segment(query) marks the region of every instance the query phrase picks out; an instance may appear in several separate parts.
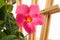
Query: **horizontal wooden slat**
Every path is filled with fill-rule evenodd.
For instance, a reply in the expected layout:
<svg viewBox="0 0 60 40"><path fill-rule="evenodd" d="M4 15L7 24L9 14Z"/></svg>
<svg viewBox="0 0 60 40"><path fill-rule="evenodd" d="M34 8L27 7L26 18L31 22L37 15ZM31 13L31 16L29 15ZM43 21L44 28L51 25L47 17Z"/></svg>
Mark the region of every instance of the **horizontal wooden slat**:
<svg viewBox="0 0 60 40"><path fill-rule="evenodd" d="M49 12L51 13L47 15L53 14L57 12L60 12L60 9L58 5L56 5L49 8L45 9L44 9L39 12L42 14L47 14L47 12Z"/></svg>

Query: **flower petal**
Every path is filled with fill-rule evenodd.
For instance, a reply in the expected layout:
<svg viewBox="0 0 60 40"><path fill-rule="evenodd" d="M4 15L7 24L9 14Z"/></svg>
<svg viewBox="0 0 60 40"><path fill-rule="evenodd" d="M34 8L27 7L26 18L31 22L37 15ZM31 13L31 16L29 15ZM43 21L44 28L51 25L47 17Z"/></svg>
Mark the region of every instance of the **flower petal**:
<svg viewBox="0 0 60 40"><path fill-rule="evenodd" d="M32 34L36 31L35 29L35 25L34 27L31 23L24 22L23 24L24 28L25 29L27 33Z"/></svg>
<svg viewBox="0 0 60 40"><path fill-rule="evenodd" d="M23 17L25 16L21 14L17 14L16 19L16 24L17 24L20 29L21 27L23 22L25 17Z"/></svg>
<svg viewBox="0 0 60 40"><path fill-rule="evenodd" d="M16 10L16 14L22 14L20 13L25 14L29 12L29 7L27 5L23 4L19 5L18 5Z"/></svg>
<svg viewBox="0 0 60 40"><path fill-rule="evenodd" d="M43 25L44 23L44 15L40 15L35 18L33 18L32 24L35 25Z"/></svg>
<svg viewBox="0 0 60 40"><path fill-rule="evenodd" d="M37 5L32 5L30 6L30 10L29 14L33 17L37 16L38 15L40 10L39 11L39 6Z"/></svg>

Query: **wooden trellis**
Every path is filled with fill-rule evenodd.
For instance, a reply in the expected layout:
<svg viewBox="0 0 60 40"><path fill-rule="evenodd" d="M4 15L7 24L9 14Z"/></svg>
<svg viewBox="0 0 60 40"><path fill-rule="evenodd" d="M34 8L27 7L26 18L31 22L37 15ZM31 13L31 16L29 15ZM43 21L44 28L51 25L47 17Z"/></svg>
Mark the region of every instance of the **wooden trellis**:
<svg viewBox="0 0 60 40"><path fill-rule="evenodd" d="M54 0L46 0L46 2L45 9L44 9L39 12L44 15L45 15L45 23L42 28L41 33L40 40L48 40L48 35L50 26L49 28L49 24L50 25L51 14L53 14L57 12L60 12L60 9L58 5L53 5ZM36 33L33 34L28 36L28 39L31 40L36 40ZM40 0L31 0L31 4L38 4L38 1ZM22 0L16 0L16 4L18 4L16 6L20 4L22 4ZM10 0L9 4L12 4L12 0ZM23 28L19 30L22 32L23 34Z"/></svg>

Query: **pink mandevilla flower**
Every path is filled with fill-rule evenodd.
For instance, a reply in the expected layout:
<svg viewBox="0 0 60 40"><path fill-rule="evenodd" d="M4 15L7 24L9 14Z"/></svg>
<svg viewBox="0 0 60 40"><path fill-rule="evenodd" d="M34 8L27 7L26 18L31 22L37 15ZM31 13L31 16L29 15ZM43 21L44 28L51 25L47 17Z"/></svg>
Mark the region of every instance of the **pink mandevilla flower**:
<svg viewBox="0 0 60 40"><path fill-rule="evenodd" d="M39 6L37 5L31 5L29 8L27 5L23 4L19 5L18 4L16 11L16 15L17 13L16 18L16 23L18 26L18 28L22 28L23 27L26 31L27 33L32 34L36 31L35 26L38 25L43 25L44 23L44 15L40 15L39 10Z"/></svg>

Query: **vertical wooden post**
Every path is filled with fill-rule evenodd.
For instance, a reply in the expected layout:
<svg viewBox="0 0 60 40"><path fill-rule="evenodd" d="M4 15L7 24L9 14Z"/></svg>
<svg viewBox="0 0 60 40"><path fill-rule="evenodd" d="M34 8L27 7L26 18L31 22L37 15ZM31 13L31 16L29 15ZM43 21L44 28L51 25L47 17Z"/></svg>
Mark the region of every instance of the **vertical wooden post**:
<svg viewBox="0 0 60 40"><path fill-rule="evenodd" d="M31 34L28 36L28 40L33 40L33 34Z"/></svg>
<svg viewBox="0 0 60 40"><path fill-rule="evenodd" d="M33 34L29 35L29 40L36 40L36 32ZM31 1L33 5L38 4L38 0L31 0Z"/></svg>
<svg viewBox="0 0 60 40"><path fill-rule="evenodd" d="M36 4L35 5L37 4L38 6L38 0L32 0L32 4ZM33 35L33 40L36 40L36 31Z"/></svg>
<svg viewBox="0 0 60 40"><path fill-rule="evenodd" d="M22 0L16 0L16 6L19 6L17 5L22 4ZM21 32L23 32L23 28L22 28L18 30Z"/></svg>
<svg viewBox="0 0 60 40"><path fill-rule="evenodd" d="M38 0L32 0L32 2L31 0L32 4L38 4Z"/></svg>
<svg viewBox="0 0 60 40"><path fill-rule="evenodd" d="M22 4L22 0L16 0L16 3L17 5Z"/></svg>
<svg viewBox="0 0 60 40"><path fill-rule="evenodd" d="M48 40L48 39L49 27L51 15L45 15L45 24L43 25L41 33L40 40ZM52 6L53 4L53 0L46 0L46 7L44 8L48 8Z"/></svg>

